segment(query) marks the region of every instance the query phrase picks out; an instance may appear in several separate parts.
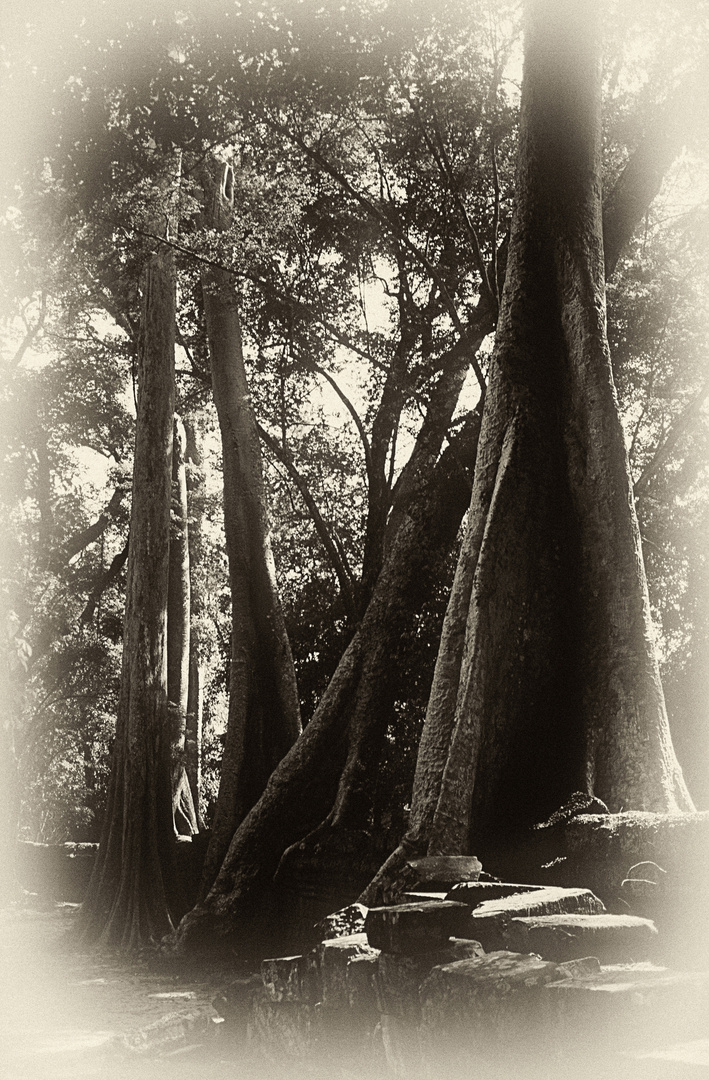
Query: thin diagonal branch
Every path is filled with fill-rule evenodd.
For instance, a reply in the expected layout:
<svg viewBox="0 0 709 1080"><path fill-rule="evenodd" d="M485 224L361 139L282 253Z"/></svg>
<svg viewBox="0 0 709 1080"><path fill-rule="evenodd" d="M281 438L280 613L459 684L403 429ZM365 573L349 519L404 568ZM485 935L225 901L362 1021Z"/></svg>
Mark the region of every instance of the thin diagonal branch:
<svg viewBox="0 0 709 1080"><path fill-rule="evenodd" d="M347 616L353 625L357 622L357 608L355 599L354 578L342 552L338 548L327 526L305 479L298 469L289 450L275 439L260 423L258 427L259 436L271 452L284 467L301 495L305 503L316 531L326 552L337 577Z"/></svg>

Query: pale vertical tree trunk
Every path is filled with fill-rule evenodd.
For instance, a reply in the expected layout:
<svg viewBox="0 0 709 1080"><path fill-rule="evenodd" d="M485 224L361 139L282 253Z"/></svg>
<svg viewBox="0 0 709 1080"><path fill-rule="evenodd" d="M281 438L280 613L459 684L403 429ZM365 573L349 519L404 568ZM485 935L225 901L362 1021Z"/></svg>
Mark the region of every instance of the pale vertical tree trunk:
<svg viewBox="0 0 709 1080"><path fill-rule="evenodd" d="M200 437L194 421L188 417L185 421L186 443L186 455L189 472L187 479L188 512L189 524L188 533L190 568L190 618L192 631L190 635L187 708L185 743L185 767L199 827L203 828L200 809L203 706L203 667L199 636L194 630L202 613L204 603L201 564L202 559L201 544L203 505L205 493L205 481Z"/></svg>
<svg viewBox="0 0 709 1080"><path fill-rule="evenodd" d="M184 425L179 417L175 415L173 436L172 493L167 628L167 690L172 726L172 787L174 828L177 834L192 835L198 831L197 819L190 786L185 766L185 749L189 691L190 633L191 616L190 563L186 471L186 435Z"/></svg>
<svg viewBox="0 0 709 1080"><path fill-rule="evenodd" d="M144 303L131 520L121 688L106 817L99 851L82 913L87 936L131 950L168 933L173 925L174 867L171 776L171 732L168 714L166 638L174 394L175 271L171 250L161 246L149 260L144 283Z"/></svg>
<svg viewBox="0 0 709 1080"><path fill-rule="evenodd" d="M228 722L217 805L204 869L203 890L210 888L238 826L261 795L271 774L301 732L299 701L292 656L279 599L269 533L259 437L245 370L237 298L228 272L216 270L204 275L203 289L214 398L220 425L223 451L225 528L232 600L232 638ZM217 166L218 183L208 170L205 175L205 224L219 228L228 222L233 202L233 174L229 166Z"/></svg>
<svg viewBox="0 0 709 1080"><path fill-rule="evenodd" d="M600 797L611 809L684 810L692 806L672 749L654 647L639 535L606 338L600 176L600 85L596 5L589 0L532 0L528 4L523 96L515 207L505 285L481 433L468 528L447 613L417 766L410 833L366 895L372 901L408 852L458 853L489 846L547 815L578 788Z"/></svg>

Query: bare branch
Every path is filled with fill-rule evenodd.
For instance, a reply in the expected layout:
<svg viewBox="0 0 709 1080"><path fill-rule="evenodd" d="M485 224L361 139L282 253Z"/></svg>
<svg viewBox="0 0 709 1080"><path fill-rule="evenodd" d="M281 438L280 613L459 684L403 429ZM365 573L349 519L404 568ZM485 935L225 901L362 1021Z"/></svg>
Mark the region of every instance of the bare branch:
<svg viewBox="0 0 709 1080"><path fill-rule="evenodd" d="M42 289L40 303L40 308L37 319L34 325L29 325L25 322L27 328L25 336L18 349L12 358L9 362L9 367L17 367L43 327L46 319L47 307L47 299L46 292Z"/></svg>

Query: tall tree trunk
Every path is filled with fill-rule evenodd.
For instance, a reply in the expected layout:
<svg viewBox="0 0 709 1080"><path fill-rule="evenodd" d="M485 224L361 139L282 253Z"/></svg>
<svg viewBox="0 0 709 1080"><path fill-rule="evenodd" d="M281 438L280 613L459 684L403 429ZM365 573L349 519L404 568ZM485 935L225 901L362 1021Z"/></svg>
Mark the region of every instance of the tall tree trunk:
<svg viewBox="0 0 709 1080"><path fill-rule="evenodd" d="M273 558L270 544L259 437L246 375L236 294L229 274L218 269L204 274L203 289L214 398L222 436L225 528L232 600L232 635L228 724L221 771L220 787L201 888L206 892L216 876L237 827L261 795L271 774L301 732L299 701L292 656L278 596ZM229 166L217 166L219 182L209 170L205 174L205 223L217 228L227 223L233 207L233 174Z"/></svg>
<svg viewBox="0 0 709 1080"><path fill-rule="evenodd" d="M600 91L595 6L590 0L529 0L516 201L504 292L482 426L468 527L447 613L417 766L410 830L402 845L365 896L377 900L406 854L484 851L503 837L546 816L578 788L599 796L610 808L673 811L692 808L672 747L654 648L638 527L606 339L600 187Z"/></svg>
<svg viewBox="0 0 709 1080"><path fill-rule="evenodd" d="M193 418L187 417L185 421L186 440L188 515L189 522L188 533L190 569L190 635L187 708L185 746L185 767L199 828L204 829L200 810L203 707L203 665L199 635L196 631L204 606L204 589L201 570L202 558L202 522L205 492L205 480L200 436Z"/></svg>
<svg viewBox="0 0 709 1080"><path fill-rule="evenodd" d="M350 782L364 775L358 761L358 743L365 752L376 752L377 709L373 680L363 680L374 726L353 724L358 690L370 649L373 657L389 654L389 669L396 663L397 632L407 609L411 618L421 595L419 591L432 565L450 551L470 490L461 469L456 470L455 443L435 463L437 427L434 419L431 447L424 438L394 495L394 505L387 529L384 565L367 611L304 735L271 778L265 792L236 833L218 877L208 897L182 921L177 940L187 949L215 936L242 932L250 922L287 846L296 843L325 819L346 821ZM498 358L493 366L491 401L487 405L485 445L481 447L470 523L449 606L425 730L418 761L410 831L362 898L369 904L382 899L388 881L408 856L427 853L451 742L477 557L486 533L486 513L498 473L509 481L511 457L519 467L519 450L512 451L512 433L505 442L503 375ZM508 289L506 322L507 354L504 369L513 387L517 381L522 413L528 398L542 414L542 431L552 413L550 439L563 426L555 414L555 396L560 392L551 375L560 363L552 349L547 357L544 346L550 330L543 330L535 349L533 336L527 349L520 334L514 341L514 317L520 305L511 308L511 298L521 287L511 283ZM558 758L554 762L553 721L546 725L550 740L545 770L531 756L529 772L533 781L539 780L525 816L536 818L535 801L539 808L562 799L566 792L585 782L583 726L574 715L565 718L570 739L561 738ZM537 541L517 543L503 525L498 526L500 572L511 569L524 578L524 567L533 555L552 563L550 590L556 590L559 566L580 568L564 544L575 535L560 522L540 524L540 533L553 537L549 555L535 547ZM559 466L549 449L537 452L537 481L544 499L561 518L571 514L571 494L562 482L560 493L553 490L553 477L545 479L545 467L550 463L558 476ZM647 637L647 608L638 557L637 532L632 526L629 531L636 568L634 587L640 592L641 656L650 657L648 681L654 686L656 666ZM542 577L520 616L531 608L538 622L554 621L554 603L542 597L544 582ZM617 452L619 424L610 381L610 368L601 331L600 377L606 380L605 402L615 414L615 448ZM572 617L566 611L551 638L559 643L560 659L555 668L563 670L565 656L574 658L576 635L565 641L564 620ZM667 761L670 784L677 780L678 804L690 805L677 775L670 747ZM533 754L544 756L544 727L541 723L538 738L526 740ZM661 705L655 713L660 744L669 749ZM456 381L462 377L457 368L441 391L455 401ZM524 246L518 231L516 277L524 271ZM491 596L498 587L491 559L486 584ZM514 528L514 499L505 494L510 528ZM521 740L517 740L516 774L525 763ZM525 279L533 293L535 271L540 267L532 262ZM560 188L553 170L549 188L552 204ZM564 766L558 783L547 774L558 764ZM513 572L500 607L511 601ZM562 598L575 590L558 582ZM504 646L504 631L497 630L497 648ZM540 289L542 311L548 299L547 289ZM517 684L520 673L514 665L510 682ZM352 782L353 806L358 802L356 782ZM564 710L554 707L551 714L559 721ZM514 653L533 668L522 649ZM623 465L625 499L629 492L627 476ZM550 798L544 798L544 787L551 779ZM520 174L525 184L528 170L520 164ZM531 312L519 329L529 329ZM602 301L596 317L602 328ZM502 805L499 817L505 825L506 810ZM546 396L542 392L552 380L552 392ZM471 440L472 459L475 463L475 439ZM624 234L630 235L633 222L629 220ZM518 220L530 212L518 208ZM592 183L598 190L598 174L593 174ZM505 554L505 538L510 538L510 550ZM348 754L353 768L344 770ZM514 566L517 554L521 559L519 570ZM569 130L560 122L557 133ZM536 389L537 376L546 382ZM551 339L558 344L558 327ZM574 692L568 689L567 699L574 700ZM653 194L641 185L647 199ZM519 634L520 617L513 629ZM457 447L464 461L464 446ZM529 149L523 145L520 159ZM463 818L471 819L467 807ZM542 228L538 241L544 244ZM555 561L554 542L559 550ZM517 526L527 529L524 520ZM370 669L378 667L374 658ZM332 812L336 801L340 810ZM530 783L523 789L529 795Z"/></svg>
<svg viewBox="0 0 709 1080"><path fill-rule="evenodd" d="M121 687L106 816L99 850L82 913L86 936L133 950L170 932L177 914L173 900L174 866L171 778L171 733L168 715L166 638L174 396L175 274L172 252L163 245L150 258L145 277L136 436Z"/></svg>
<svg viewBox="0 0 709 1080"><path fill-rule="evenodd" d="M18 899L22 893L16 874L16 855L20 808L20 793L18 773L18 756L15 741L16 726L21 710L21 697L17 679L25 673L22 661L24 642L18 637L19 621L15 614L4 609L1 615L0 687L0 789L3 793L0 810L0 903Z"/></svg>
<svg viewBox="0 0 709 1080"><path fill-rule="evenodd" d="M410 506L391 545L370 604L313 717L298 740L270 778L262 796L237 830L216 880L207 897L181 921L177 941L184 949L196 949L222 935L244 934L258 914L266 891L285 851L328 818L330 824L344 828L361 820L357 808L365 797L371 761L365 762L366 755L376 757L385 700L399 641L434 584L453 543L470 496L470 481L464 465L474 463L478 428L474 416L465 431L441 457L420 500Z"/></svg>
<svg viewBox="0 0 709 1080"><path fill-rule="evenodd" d="M185 763L186 728L188 711L191 613L190 566L186 471L186 435L184 425L179 417L175 415L173 433L172 490L167 625L167 692L172 725L172 789L174 829L177 834L192 835L198 831L197 819Z"/></svg>

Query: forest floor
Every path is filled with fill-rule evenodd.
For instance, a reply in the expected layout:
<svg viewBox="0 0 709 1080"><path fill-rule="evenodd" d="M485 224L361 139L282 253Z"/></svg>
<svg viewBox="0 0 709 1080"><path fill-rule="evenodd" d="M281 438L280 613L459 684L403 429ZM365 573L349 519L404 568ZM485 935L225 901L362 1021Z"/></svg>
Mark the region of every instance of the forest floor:
<svg viewBox="0 0 709 1080"><path fill-rule="evenodd" d="M39 906L17 904L0 911L0 1075L6 1080L154 1080L180 1075L180 1080L208 1076L212 1080L255 1075L238 1046L219 1038L220 1021L211 1003L225 974L205 978L159 970L148 964L130 964L114 953L90 950L77 941L74 934L78 904L46 904Z"/></svg>

